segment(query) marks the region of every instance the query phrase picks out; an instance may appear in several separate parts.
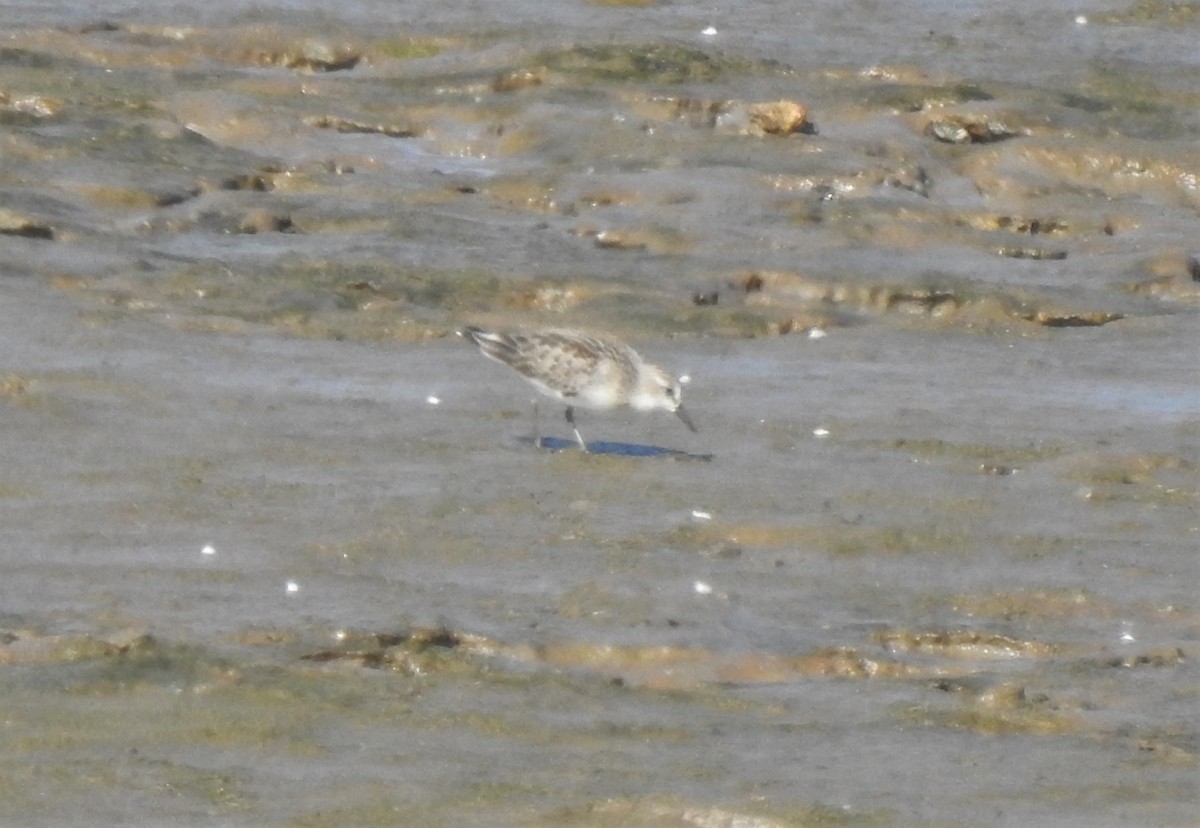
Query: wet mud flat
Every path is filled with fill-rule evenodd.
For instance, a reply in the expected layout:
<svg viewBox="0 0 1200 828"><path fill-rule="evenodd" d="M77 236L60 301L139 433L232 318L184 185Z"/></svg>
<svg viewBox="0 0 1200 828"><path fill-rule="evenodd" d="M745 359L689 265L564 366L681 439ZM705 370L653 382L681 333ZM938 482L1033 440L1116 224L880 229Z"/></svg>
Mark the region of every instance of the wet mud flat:
<svg viewBox="0 0 1200 828"><path fill-rule="evenodd" d="M1200 395L1194 359L1200 328L1195 71L1169 48L1200 22L1188 4L1095 5L1060 16L843 14L819 5L798 25L821 45L804 51L764 21L792 19L769 3L700 13L667 4L597 2L546 12L508 3L473 21L458 7L406 15L364 3L321 14L213 9L186 21L164 9L17 16L0 50L0 420L4 423L0 547L0 821L16 824L447 825L1184 825L1195 816ZM541 426L559 452L532 447L528 388L452 335L461 324L583 326L613 333L691 379L684 392L698 435L668 416L580 412L584 433L604 445L660 447L689 455L573 451L562 415L543 402ZM1039 19L1064 49L1031 47L1025 19ZM537 14L553 15L554 37L521 34Z"/></svg>

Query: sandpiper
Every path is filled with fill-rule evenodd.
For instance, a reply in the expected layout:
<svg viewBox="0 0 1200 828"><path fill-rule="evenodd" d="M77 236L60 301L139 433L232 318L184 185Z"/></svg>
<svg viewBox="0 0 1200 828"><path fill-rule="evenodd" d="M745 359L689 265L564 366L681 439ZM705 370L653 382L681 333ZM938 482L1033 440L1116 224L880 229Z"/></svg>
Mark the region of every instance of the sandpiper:
<svg viewBox="0 0 1200 828"><path fill-rule="evenodd" d="M506 333L486 331L469 325L458 333L477 345L485 356L511 367L523 376L542 394L566 403L566 418L580 447L587 452L587 446L574 421L574 407L606 409L627 405L638 411L666 410L674 412L692 432L697 430L682 405L680 382L661 368L647 362L631 347L619 341L569 329L552 329Z"/></svg>

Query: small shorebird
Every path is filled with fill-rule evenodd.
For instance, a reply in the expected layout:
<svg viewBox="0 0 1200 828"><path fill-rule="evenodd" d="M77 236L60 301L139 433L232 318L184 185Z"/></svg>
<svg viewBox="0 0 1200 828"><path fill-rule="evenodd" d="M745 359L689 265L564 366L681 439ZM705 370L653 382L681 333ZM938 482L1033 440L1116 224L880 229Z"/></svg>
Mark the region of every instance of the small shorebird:
<svg viewBox="0 0 1200 828"><path fill-rule="evenodd" d="M647 362L632 348L617 340L599 338L576 330L558 329L507 333L486 331L470 325L458 332L480 348L483 355L512 368L521 374L542 394L566 403L565 415L581 448L587 452L587 446L575 424L574 407L607 409L626 404L639 411L665 410L674 412L692 432L697 430L682 406L680 383L664 370Z"/></svg>

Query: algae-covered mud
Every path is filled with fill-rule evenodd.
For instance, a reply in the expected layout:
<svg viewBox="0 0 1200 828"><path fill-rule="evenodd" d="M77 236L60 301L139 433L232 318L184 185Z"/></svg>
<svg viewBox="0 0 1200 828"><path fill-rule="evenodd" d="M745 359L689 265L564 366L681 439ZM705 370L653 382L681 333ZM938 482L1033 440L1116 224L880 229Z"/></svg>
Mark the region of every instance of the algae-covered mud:
<svg viewBox="0 0 1200 828"><path fill-rule="evenodd" d="M1117 0L1073 5L577 2L229 4L0 4L0 823L16 825L1175 826L1194 824L1200 759L1197 585L1200 581L1200 117L1200 4ZM466 325L583 327L616 335L681 376L695 435L669 415L581 411L588 440L650 451L576 451L560 409L543 404L538 429L559 452L534 448L531 390L453 334Z"/></svg>

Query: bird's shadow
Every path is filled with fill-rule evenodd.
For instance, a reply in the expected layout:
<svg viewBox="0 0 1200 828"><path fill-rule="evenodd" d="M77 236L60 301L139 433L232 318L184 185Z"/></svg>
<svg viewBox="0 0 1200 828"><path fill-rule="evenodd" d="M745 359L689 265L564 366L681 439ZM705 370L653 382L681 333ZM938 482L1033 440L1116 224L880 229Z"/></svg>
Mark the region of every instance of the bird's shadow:
<svg viewBox="0 0 1200 828"><path fill-rule="evenodd" d="M712 453L697 454L669 448L639 444L605 441L589 441L587 445L588 453L629 457L668 458L683 460L711 461L714 457ZM574 440L551 437L535 438L528 436L518 438L519 443L551 452L559 452L567 450L580 451L579 444Z"/></svg>

